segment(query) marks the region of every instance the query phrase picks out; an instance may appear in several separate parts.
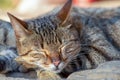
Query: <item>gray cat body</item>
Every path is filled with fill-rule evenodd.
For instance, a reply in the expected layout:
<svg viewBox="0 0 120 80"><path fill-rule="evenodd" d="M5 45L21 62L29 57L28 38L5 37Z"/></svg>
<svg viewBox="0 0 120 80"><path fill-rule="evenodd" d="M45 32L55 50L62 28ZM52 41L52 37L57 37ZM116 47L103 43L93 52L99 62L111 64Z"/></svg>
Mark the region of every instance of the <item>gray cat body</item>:
<svg viewBox="0 0 120 80"><path fill-rule="evenodd" d="M71 68L68 64L68 67L65 69L69 72L73 72L75 71L89 69L96 68L98 65L107 61L118 60L120 60L120 36L120 16L120 8L112 9L95 8L85 9L73 8L71 14L70 22L72 22L73 26L81 26L82 23L82 31L80 31L81 50L79 54L75 60L73 58L73 60L70 64L71 66L75 68ZM78 64L76 62L79 62L79 67Z"/></svg>

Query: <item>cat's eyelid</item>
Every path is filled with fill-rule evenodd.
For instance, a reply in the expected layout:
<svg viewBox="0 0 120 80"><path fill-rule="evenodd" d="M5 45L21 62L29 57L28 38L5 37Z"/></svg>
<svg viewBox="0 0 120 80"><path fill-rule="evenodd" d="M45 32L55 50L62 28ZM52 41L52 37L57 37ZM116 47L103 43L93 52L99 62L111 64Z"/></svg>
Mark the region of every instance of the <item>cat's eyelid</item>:
<svg viewBox="0 0 120 80"><path fill-rule="evenodd" d="M45 57L46 57L45 53L44 52L40 52L34 51L30 54L29 53L30 56L41 55Z"/></svg>
<svg viewBox="0 0 120 80"><path fill-rule="evenodd" d="M45 51L40 51L42 52L38 52L38 54L41 54L45 56L46 58L46 54Z"/></svg>
<svg viewBox="0 0 120 80"><path fill-rule="evenodd" d="M40 54L45 55L45 53L43 52L38 52L36 51L31 54Z"/></svg>
<svg viewBox="0 0 120 80"><path fill-rule="evenodd" d="M70 46L71 45L73 41L79 41L79 39L73 39L69 40L71 42L63 44L59 47L59 49L60 51L66 47L66 46Z"/></svg>

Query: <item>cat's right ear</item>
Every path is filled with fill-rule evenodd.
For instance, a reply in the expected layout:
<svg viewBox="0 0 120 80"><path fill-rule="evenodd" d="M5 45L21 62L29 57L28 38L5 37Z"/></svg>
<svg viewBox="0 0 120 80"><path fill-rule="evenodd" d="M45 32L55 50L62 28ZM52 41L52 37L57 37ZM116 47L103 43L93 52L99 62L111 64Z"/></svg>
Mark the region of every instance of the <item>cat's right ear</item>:
<svg viewBox="0 0 120 80"><path fill-rule="evenodd" d="M61 24L64 24L66 21L69 15L72 5L72 0L68 0L58 13L56 15L59 20L60 18Z"/></svg>
<svg viewBox="0 0 120 80"><path fill-rule="evenodd" d="M16 39L19 39L24 38L31 34L31 30L30 32L27 28L28 27L26 22L25 22L21 20L9 13L7 13L10 19L10 21L14 30L16 37Z"/></svg>

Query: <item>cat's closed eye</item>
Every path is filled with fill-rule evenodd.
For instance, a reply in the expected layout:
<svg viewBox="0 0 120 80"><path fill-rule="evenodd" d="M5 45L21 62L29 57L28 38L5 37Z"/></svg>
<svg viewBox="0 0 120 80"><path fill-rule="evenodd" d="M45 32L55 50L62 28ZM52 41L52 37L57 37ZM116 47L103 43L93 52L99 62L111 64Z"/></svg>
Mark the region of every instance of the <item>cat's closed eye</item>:
<svg viewBox="0 0 120 80"><path fill-rule="evenodd" d="M80 47L79 43L76 41L72 41L64 45L61 49L62 55L64 59L66 59L70 57L71 56L75 55L78 50Z"/></svg>
<svg viewBox="0 0 120 80"><path fill-rule="evenodd" d="M37 59L37 60L44 59L46 58L44 54L43 56L43 53L30 53L30 55L29 53L30 57Z"/></svg>
<svg viewBox="0 0 120 80"><path fill-rule="evenodd" d="M75 50L75 46L77 46L73 43L75 42L71 42L61 48L62 52L69 53L73 52Z"/></svg>
<svg viewBox="0 0 120 80"><path fill-rule="evenodd" d="M36 54L32 54L30 55L34 58L40 58L42 56L38 54L40 53L34 53Z"/></svg>

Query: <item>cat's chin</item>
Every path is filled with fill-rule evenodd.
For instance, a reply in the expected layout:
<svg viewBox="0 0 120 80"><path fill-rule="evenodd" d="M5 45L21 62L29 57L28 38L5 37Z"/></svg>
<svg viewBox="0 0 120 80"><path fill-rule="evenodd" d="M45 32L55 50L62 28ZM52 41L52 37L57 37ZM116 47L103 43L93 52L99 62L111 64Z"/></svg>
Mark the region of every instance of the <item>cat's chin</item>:
<svg viewBox="0 0 120 80"><path fill-rule="evenodd" d="M60 73L62 71L60 70L56 70L52 72L56 73Z"/></svg>
<svg viewBox="0 0 120 80"><path fill-rule="evenodd" d="M61 73L63 69L55 69L50 71L53 71L51 72L57 73Z"/></svg>
<svg viewBox="0 0 120 80"><path fill-rule="evenodd" d="M54 73L61 73L63 69L62 67L62 69L52 70Z"/></svg>

